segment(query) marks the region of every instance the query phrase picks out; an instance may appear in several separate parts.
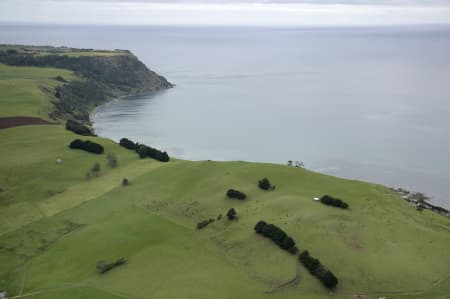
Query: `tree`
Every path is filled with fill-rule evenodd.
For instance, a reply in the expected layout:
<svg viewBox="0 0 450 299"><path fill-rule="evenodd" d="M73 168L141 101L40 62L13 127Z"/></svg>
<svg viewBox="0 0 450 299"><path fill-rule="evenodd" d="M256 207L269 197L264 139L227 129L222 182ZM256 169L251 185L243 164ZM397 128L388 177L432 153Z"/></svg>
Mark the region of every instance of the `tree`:
<svg viewBox="0 0 450 299"><path fill-rule="evenodd" d="M270 239L275 243L281 248L291 253L292 254L296 254L298 250L295 245L295 241L290 237L280 228L273 224L267 224L266 222L261 220L256 224L254 228L256 233L260 234Z"/></svg>
<svg viewBox="0 0 450 299"><path fill-rule="evenodd" d="M341 208L343 209L347 209L349 205L343 201L341 199L332 197L328 195L325 195L320 198L320 202L326 205L328 205Z"/></svg>
<svg viewBox="0 0 450 299"><path fill-rule="evenodd" d="M138 146L138 144L126 138L121 138L123 139L120 139L119 143L121 146L131 150L136 150Z"/></svg>
<svg viewBox="0 0 450 299"><path fill-rule="evenodd" d="M97 154L102 154L104 150L103 146L97 143L89 141L90 140L83 141L79 139L76 139L72 141L69 146L72 149L81 149L85 151Z"/></svg>
<svg viewBox="0 0 450 299"><path fill-rule="evenodd" d="M118 162L117 157L114 153L108 153L107 157L108 165L112 168L116 168L118 166Z"/></svg>
<svg viewBox="0 0 450 299"><path fill-rule="evenodd" d="M96 265L96 267L99 272L103 272L106 268L107 264L106 261L102 260L100 260Z"/></svg>
<svg viewBox="0 0 450 299"><path fill-rule="evenodd" d="M122 186L124 186L125 187L130 185L130 184L127 178L123 178L122 182Z"/></svg>
<svg viewBox="0 0 450 299"><path fill-rule="evenodd" d="M99 176L101 169L101 167L99 163L97 162L96 162L91 169L92 174L96 175L94 176Z"/></svg>
<svg viewBox="0 0 450 299"><path fill-rule="evenodd" d="M237 214L234 208L230 208L227 213L226 216L227 216L229 220L235 220L237 218Z"/></svg>
<svg viewBox="0 0 450 299"><path fill-rule="evenodd" d="M87 127L76 121L69 119L66 123L66 129L80 135L87 136L92 136L94 135L91 130ZM56 94L54 95L57 97L58 97Z"/></svg>
<svg viewBox="0 0 450 299"><path fill-rule="evenodd" d="M258 181L258 184L259 188L267 191L268 190L274 190L275 188L276 187L271 185L269 180L267 178L263 178L263 179Z"/></svg>
<svg viewBox="0 0 450 299"><path fill-rule="evenodd" d="M141 145L137 148L137 152L140 158L142 159L146 157L147 157L147 150L145 145Z"/></svg>
<svg viewBox="0 0 450 299"><path fill-rule="evenodd" d="M246 198L246 194L240 191L232 189L229 189L226 194L228 198L235 198L241 200L247 199Z"/></svg>

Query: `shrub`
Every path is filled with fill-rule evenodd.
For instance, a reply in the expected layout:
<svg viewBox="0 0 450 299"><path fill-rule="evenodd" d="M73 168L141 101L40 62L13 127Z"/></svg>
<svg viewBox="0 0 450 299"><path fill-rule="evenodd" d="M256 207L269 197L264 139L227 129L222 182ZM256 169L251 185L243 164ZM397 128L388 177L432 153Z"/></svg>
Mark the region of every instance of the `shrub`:
<svg viewBox="0 0 450 299"><path fill-rule="evenodd" d="M72 149L81 149L85 151L97 154L101 154L105 151L104 150L103 146L97 143L89 141L90 140L85 141L79 140L81 139L76 139L71 142L69 146Z"/></svg>
<svg viewBox="0 0 450 299"><path fill-rule="evenodd" d="M247 199L246 198L246 194L237 190L231 189L229 189L226 194L228 198L235 198L241 200Z"/></svg>
<svg viewBox="0 0 450 299"><path fill-rule="evenodd" d="M56 79L57 81L67 83L67 81L61 76L59 75L55 77L55 81Z"/></svg>
<svg viewBox="0 0 450 299"><path fill-rule="evenodd" d="M100 164L98 163L99 162L95 163L91 169L91 172L97 176L99 175L101 168Z"/></svg>
<svg viewBox="0 0 450 299"><path fill-rule="evenodd" d="M113 269L114 268L119 266L125 264L127 260L125 258L121 258L116 261L112 263L109 264L102 260L97 263L96 267L98 271L102 274L103 274Z"/></svg>
<svg viewBox="0 0 450 299"><path fill-rule="evenodd" d="M138 146L138 144L126 138L121 138L123 139L120 139L119 143L121 146L131 150L137 150Z"/></svg>
<svg viewBox="0 0 450 299"><path fill-rule="evenodd" d="M326 205L328 205L341 208L343 209L347 209L349 205L340 199L331 197L332 196L325 195L320 198L320 202Z"/></svg>
<svg viewBox="0 0 450 299"><path fill-rule="evenodd" d="M275 243L281 248L293 254L297 254L298 250L295 245L295 241L290 237L281 229L275 225L271 224L268 224L264 221L259 221L254 228L257 233L262 235L270 239Z"/></svg>
<svg viewBox="0 0 450 299"><path fill-rule="evenodd" d="M114 153L108 153L107 157L108 165L112 168L116 168L118 166L118 162L117 157Z"/></svg>
<svg viewBox="0 0 450 299"><path fill-rule="evenodd" d="M323 266L318 259L316 259L309 255L309 251L303 251L299 256L299 260L308 270L312 275L316 277L321 281L323 285L329 289L333 289L337 286L338 280L334 274Z"/></svg>
<svg viewBox="0 0 450 299"><path fill-rule="evenodd" d="M88 136L92 136L94 135L91 130L87 127L76 121L68 119L66 123L66 129L80 135Z"/></svg>
<svg viewBox="0 0 450 299"><path fill-rule="evenodd" d="M237 218L237 213L234 208L230 208L226 214L226 216L227 216L229 220L233 220Z"/></svg>
<svg viewBox="0 0 450 299"><path fill-rule="evenodd" d="M222 214L219 214L217 217L217 219L218 221L222 219Z"/></svg>
<svg viewBox="0 0 450 299"><path fill-rule="evenodd" d="M258 181L258 185L260 189L267 190L274 190L275 188L275 186L272 186L267 178L263 178L263 179Z"/></svg>
<svg viewBox="0 0 450 299"><path fill-rule="evenodd" d="M130 185L130 183L127 178L123 178L122 182L122 186L125 186L123 187L128 186Z"/></svg>
<svg viewBox="0 0 450 299"><path fill-rule="evenodd" d="M208 220L204 220L198 223L197 224L197 229L201 229L205 227L216 220L212 219L206 219Z"/></svg>

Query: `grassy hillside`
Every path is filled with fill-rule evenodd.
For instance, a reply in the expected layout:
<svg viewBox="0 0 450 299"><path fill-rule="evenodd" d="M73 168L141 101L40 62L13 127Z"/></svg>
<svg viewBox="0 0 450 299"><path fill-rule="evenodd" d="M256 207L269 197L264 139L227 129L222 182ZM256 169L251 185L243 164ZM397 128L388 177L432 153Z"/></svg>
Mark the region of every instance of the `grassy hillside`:
<svg viewBox="0 0 450 299"><path fill-rule="evenodd" d="M6 66L0 63L0 117L9 116L31 116L40 117L45 119L49 119L49 114L53 109L50 99L53 95L54 91L56 87L63 84L55 79L58 75L70 80L74 78L73 72L64 69L46 68Z"/></svg>
<svg viewBox="0 0 450 299"><path fill-rule="evenodd" d="M172 84L163 77L150 70L130 52L122 50L108 51L94 51L79 49L66 48L18 46L10 46L0 45L0 63L10 66L27 67L35 67L36 70L24 70L24 72L32 74L30 78L35 79L39 76L45 82L24 82L20 74L13 73L11 79L17 81L22 92L14 96L18 97L23 96L23 90L29 88L31 84L38 84L40 91L45 93L47 104L39 112L56 120L75 119L89 123L89 112L97 106L120 96L139 94L158 91L172 87ZM55 76L44 76L56 73L58 69L69 70L74 73L65 72L66 77L59 74ZM7 113L21 111L9 109ZM31 108L27 107L17 107L21 109ZM48 68L41 72L40 68ZM14 100L6 100L15 104ZM50 102L52 107L47 107Z"/></svg>
<svg viewBox="0 0 450 299"><path fill-rule="evenodd" d="M140 158L133 152L125 149L109 140L97 137L84 138L98 142L105 146L105 154L97 155L67 148L71 140L80 137L57 125L18 127L0 130L0 280L0 289L6 289L9 294L37 299L66 298L319 298L450 298L450 220L428 211L418 212L385 187L357 181L345 180L283 165L239 162L187 161L173 159L168 164ZM3 116L22 115L27 111L41 115L46 93L40 94L40 84L57 84L48 78L66 70L0 66L0 108L11 107ZM276 224L294 238L300 250L307 249L339 278L337 291L330 293L298 262L297 257L284 252L272 242L255 233L253 227L259 219ZM334 208L311 200L325 194L341 197L351 206L348 210ZM235 208L240 219L230 222L225 216L200 231L195 228L199 221L225 214L230 207ZM99 274L95 267L99 260L113 261L122 257L128 260L126 264L105 274ZM5 88L8 80L19 80L23 77L29 84L22 83L29 96L3 97L16 88ZM246 192L248 199L241 201L226 198L225 193L230 187ZM256 181L267 176L277 188L269 192L258 189ZM85 175L97 161L101 166L101 176L87 179ZM108 167L106 153L116 153L119 163L117 168ZM124 188L121 184L125 176L132 184ZM298 282L286 287L278 287L296 278Z"/></svg>

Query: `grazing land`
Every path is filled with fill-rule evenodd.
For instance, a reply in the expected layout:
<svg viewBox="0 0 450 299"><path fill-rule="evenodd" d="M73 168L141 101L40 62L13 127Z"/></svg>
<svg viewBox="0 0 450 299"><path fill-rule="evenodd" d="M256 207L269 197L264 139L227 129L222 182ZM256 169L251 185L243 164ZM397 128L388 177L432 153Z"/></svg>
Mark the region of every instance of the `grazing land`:
<svg viewBox="0 0 450 299"><path fill-rule="evenodd" d="M400 198L397 193L383 186L329 176L298 168L262 163L170 160L164 163L151 159L140 159L136 153L104 138L92 136L82 138L104 146L104 154L98 155L69 148L70 142L80 136L66 130L63 122L57 125L34 125L11 127L0 130L0 287L11 295L34 299L71 298L282 298L318 298L450 298L450 219L427 210L418 211ZM53 90L64 83L51 78L62 76L67 80L76 80L73 71L57 68L5 66L0 64L0 117L32 116L50 120ZM260 219L279 226L294 240L299 251L307 250L335 274L339 281L336 289L330 292L298 262L298 258L281 249L270 240L255 233L254 226ZM313 200L326 194L346 201L351 209L337 209ZM127 263L102 274L95 267L99 261L116 261L125 258ZM277 188L269 193L258 188L258 180L267 176ZM225 196L230 187L246 193L246 200L230 200ZM118 167L110 167L107 158L107 153L115 153ZM239 217L232 221L223 216L232 207ZM195 226L206 219L217 219L199 231ZM97 162L100 166L95 176L86 176ZM127 178L130 184L122 187L122 178Z"/></svg>

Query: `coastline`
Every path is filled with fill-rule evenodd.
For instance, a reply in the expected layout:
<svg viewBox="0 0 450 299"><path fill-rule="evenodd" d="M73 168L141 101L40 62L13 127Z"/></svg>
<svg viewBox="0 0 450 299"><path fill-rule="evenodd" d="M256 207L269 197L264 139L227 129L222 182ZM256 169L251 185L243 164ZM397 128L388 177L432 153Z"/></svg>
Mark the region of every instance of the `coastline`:
<svg viewBox="0 0 450 299"><path fill-rule="evenodd" d="M444 207L438 204L431 203L432 198L429 197L420 192L416 191L408 191L402 187L393 187L386 183L379 183L374 181L362 179L355 178L351 178L340 175L336 175L312 169L304 168L309 171L316 172L327 175L343 179L347 179L356 180L373 184L378 184L395 192L399 195L400 198L410 203L414 207L418 210L428 209L445 217L450 218L450 209ZM136 94L132 94L120 96L113 99L94 108L89 115L90 125L95 135L95 130L93 126L95 122L95 118L99 110L109 105L113 105L119 101L131 97L149 95L155 95L160 92L165 90L159 90L157 91L153 91ZM424 199L419 202L409 196L416 196L421 194ZM279 163L263 161L251 161L257 163L272 163L282 165L285 163ZM222 160L225 162L231 162L236 160ZM116 142L109 137L101 136L101 137L109 139ZM185 160L191 160L189 159L182 159ZM198 159L201 160L207 160L205 159ZM405 190L408 193L404 193ZM405 194L407 195L405 198ZM175 85L171 86L174 87Z"/></svg>

